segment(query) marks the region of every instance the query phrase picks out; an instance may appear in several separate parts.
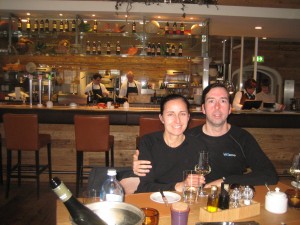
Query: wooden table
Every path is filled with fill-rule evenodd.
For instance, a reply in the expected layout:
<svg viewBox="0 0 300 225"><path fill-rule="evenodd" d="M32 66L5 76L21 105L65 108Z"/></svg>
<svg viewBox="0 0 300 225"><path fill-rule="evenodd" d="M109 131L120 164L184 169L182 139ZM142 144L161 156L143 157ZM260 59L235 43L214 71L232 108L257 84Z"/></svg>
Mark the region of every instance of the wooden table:
<svg viewBox="0 0 300 225"><path fill-rule="evenodd" d="M290 225L300 225L300 210L294 208L288 207L288 211L284 214L274 214L269 212L265 210L264 205L264 199L267 192L266 187L262 186L257 186L255 195L254 200L260 202L261 206L260 215L241 220L242 221L246 221L253 220L257 222L262 225L279 225L283 224ZM159 210L160 216L159 221L159 225L171 225L170 216L170 208L162 204L151 201L149 197L151 193L141 193L139 194L125 195L125 202L136 205L138 207L150 207L155 208ZM70 225L69 213L61 201L57 201L57 225ZM188 221L188 225L195 225L196 222L200 222L199 219L199 207L201 206L201 202L190 206L191 209L189 215ZM280 191L284 191L290 187L282 183L278 183L277 185L270 186L271 190L275 190L275 187L280 187Z"/></svg>

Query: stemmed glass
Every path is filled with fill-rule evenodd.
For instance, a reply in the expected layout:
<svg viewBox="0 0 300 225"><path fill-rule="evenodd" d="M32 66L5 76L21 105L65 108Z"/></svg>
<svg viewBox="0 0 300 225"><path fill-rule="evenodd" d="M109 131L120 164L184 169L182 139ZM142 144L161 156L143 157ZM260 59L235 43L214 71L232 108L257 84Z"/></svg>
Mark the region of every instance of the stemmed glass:
<svg viewBox="0 0 300 225"><path fill-rule="evenodd" d="M199 161L197 165L195 167L195 171L200 175L204 176L210 173L211 172L211 168L209 164L209 161L208 152L204 151L200 151L199 154ZM199 191L198 196L201 197L206 196L206 192L203 189L203 185L201 184L199 188Z"/></svg>
<svg viewBox="0 0 300 225"><path fill-rule="evenodd" d="M296 193L298 190L299 187L300 189L300 153L299 153L295 155L294 155L292 163L292 166L290 168L290 172L296 179Z"/></svg>

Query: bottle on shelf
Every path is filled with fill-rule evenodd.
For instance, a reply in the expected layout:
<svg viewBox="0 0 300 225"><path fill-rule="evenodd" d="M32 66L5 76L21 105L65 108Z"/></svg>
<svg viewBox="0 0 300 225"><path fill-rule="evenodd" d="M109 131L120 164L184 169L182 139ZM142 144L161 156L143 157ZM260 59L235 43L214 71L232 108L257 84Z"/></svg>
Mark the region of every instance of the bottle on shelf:
<svg viewBox="0 0 300 225"><path fill-rule="evenodd" d="M72 20L71 29L72 32L75 32L76 30L76 21L74 20Z"/></svg>
<svg viewBox="0 0 300 225"><path fill-rule="evenodd" d="M218 204L218 208L222 209L222 210L230 208L229 207L229 202L230 198L228 192L224 187L224 182L221 183L221 188L219 196Z"/></svg>
<svg viewBox="0 0 300 225"><path fill-rule="evenodd" d="M165 29L165 34L169 34L169 22L166 22L165 28L164 31Z"/></svg>
<svg viewBox="0 0 300 225"><path fill-rule="evenodd" d="M59 28L60 32L63 32L64 28L63 20L60 20Z"/></svg>
<svg viewBox="0 0 300 225"><path fill-rule="evenodd" d="M26 28L27 32L30 32L31 30L31 22L29 18L28 17L26 24Z"/></svg>
<svg viewBox="0 0 300 225"><path fill-rule="evenodd" d="M93 41L92 48L92 54L96 54L97 52L97 48L96 41Z"/></svg>
<svg viewBox="0 0 300 225"><path fill-rule="evenodd" d="M57 31L57 24L56 20L53 20L53 25L52 23L53 27L52 29L54 33L55 32Z"/></svg>
<svg viewBox="0 0 300 225"><path fill-rule="evenodd" d="M160 56L161 54L161 47L160 43L158 43L156 49L156 55Z"/></svg>
<svg viewBox="0 0 300 225"><path fill-rule="evenodd" d="M176 48L174 44L173 44L171 48L171 56L175 56L176 54Z"/></svg>
<svg viewBox="0 0 300 225"><path fill-rule="evenodd" d="M122 202L124 199L124 192L122 187L118 180L116 178L116 173L117 175L116 169L108 169L107 174L108 177L104 182L100 190L100 201L120 202Z"/></svg>
<svg viewBox="0 0 300 225"><path fill-rule="evenodd" d="M156 48L154 43L152 43L151 48L151 55L154 56L155 56L155 50Z"/></svg>
<svg viewBox="0 0 300 225"><path fill-rule="evenodd" d="M49 32L49 20L47 19L46 18L44 26L45 32Z"/></svg>
<svg viewBox="0 0 300 225"><path fill-rule="evenodd" d="M69 212L74 222L78 225L84 225L88 224L99 225L106 225L108 224L99 217L91 210L78 201L72 194L68 188L66 186L59 178L55 177L50 181L50 186L54 192L60 199L62 201Z"/></svg>
<svg viewBox="0 0 300 225"><path fill-rule="evenodd" d="M97 54L100 55L101 55L101 41L98 41L97 44Z"/></svg>
<svg viewBox="0 0 300 225"><path fill-rule="evenodd" d="M65 32L69 32L69 22L70 21L66 20L64 26L64 30Z"/></svg>
<svg viewBox="0 0 300 225"><path fill-rule="evenodd" d="M181 22L180 27L180 34L183 35L184 35L185 30L185 26L184 26L183 22Z"/></svg>
<svg viewBox="0 0 300 225"><path fill-rule="evenodd" d="M86 54L90 54L91 50L90 41L87 41L86 44Z"/></svg>
<svg viewBox="0 0 300 225"><path fill-rule="evenodd" d="M207 205L207 211L210 212L216 212L218 208L218 200L217 191L218 189L216 185L212 185L211 188L211 192L208 196Z"/></svg>
<svg viewBox="0 0 300 225"><path fill-rule="evenodd" d="M98 25L97 20L94 20L93 28L93 32L97 33L98 27Z"/></svg>
<svg viewBox="0 0 300 225"><path fill-rule="evenodd" d="M147 55L150 56L151 54L151 47L152 47L150 42L148 42L147 51Z"/></svg>
<svg viewBox="0 0 300 225"><path fill-rule="evenodd" d="M170 44L168 43L166 43L165 54L166 56L170 56Z"/></svg>
<svg viewBox="0 0 300 225"><path fill-rule="evenodd" d="M22 31L22 21L20 17L18 20L18 31Z"/></svg>
<svg viewBox="0 0 300 225"><path fill-rule="evenodd" d="M87 101L87 105L89 105L93 103L93 92L91 91L88 92Z"/></svg>
<svg viewBox="0 0 300 225"><path fill-rule="evenodd" d="M35 20L34 27L34 31L37 32L38 32L39 24L38 20Z"/></svg>
<svg viewBox="0 0 300 225"><path fill-rule="evenodd" d="M121 51L121 48L120 43L121 42L117 41L116 46L116 55L120 55Z"/></svg>
<svg viewBox="0 0 300 225"><path fill-rule="evenodd" d="M132 33L136 33L136 25L135 21L133 21L132 26Z"/></svg>
<svg viewBox="0 0 300 225"><path fill-rule="evenodd" d="M178 47L178 56L181 57L183 56L183 47L181 42Z"/></svg>
<svg viewBox="0 0 300 225"><path fill-rule="evenodd" d="M173 34L177 34L177 23L175 21L173 24Z"/></svg>
<svg viewBox="0 0 300 225"><path fill-rule="evenodd" d="M106 49L106 54L109 55L111 54L111 49L110 42L107 42Z"/></svg>
<svg viewBox="0 0 300 225"><path fill-rule="evenodd" d="M44 22L43 18L40 22L39 28L40 32L44 32Z"/></svg>

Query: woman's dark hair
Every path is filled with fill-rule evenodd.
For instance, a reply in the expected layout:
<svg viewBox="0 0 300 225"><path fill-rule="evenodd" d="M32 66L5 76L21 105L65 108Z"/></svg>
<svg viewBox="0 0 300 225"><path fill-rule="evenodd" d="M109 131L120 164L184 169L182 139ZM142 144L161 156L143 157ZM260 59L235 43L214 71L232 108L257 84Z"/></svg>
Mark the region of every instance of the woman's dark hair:
<svg viewBox="0 0 300 225"><path fill-rule="evenodd" d="M163 114L164 108L166 103L169 101L177 99L182 99L183 101L186 105L188 112L189 114L190 112L190 104L187 99L183 96L178 94L172 94L168 95L162 98L160 105L160 114Z"/></svg>
<svg viewBox="0 0 300 225"><path fill-rule="evenodd" d="M229 101L230 99L230 95L225 85L221 83L214 83L209 85L203 90L202 95L201 104L205 104L205 102L206 96L209 91L214 88L224 88L226 90L228 97Z"/></svg>
<svg viewBox="0 0 300 225"><path fill-rule="evenodd" d="M257 84L257 83L254 79L250 78L246 80L244 84L244 88L247 89L249 89L256 88Z"/></svg>
<svg viewBox="0 0 300 225"><path fill-rule="evenodd" d="M93 79L95 80L99 78L101 79L103 77L99 74L97 73L93 75Z"/></svg>

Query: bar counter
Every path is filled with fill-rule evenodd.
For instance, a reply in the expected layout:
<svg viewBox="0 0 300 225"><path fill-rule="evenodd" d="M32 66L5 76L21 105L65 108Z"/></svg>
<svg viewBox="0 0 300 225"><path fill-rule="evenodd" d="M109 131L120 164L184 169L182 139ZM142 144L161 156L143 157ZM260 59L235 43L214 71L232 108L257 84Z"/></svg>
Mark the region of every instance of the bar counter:
<svg viewBox="0 0 300 225"><path fill-rule="evenodd" d="M121 107L117 109L98 109L97 107L79 106L74 108L67 106L55 106L51 108L23 105L18 105L0 104L0 131L2 135L2 146L4 170L6 165L5 136L2 120L3 113L34 113L38 114L40 126L39 127L41 133L46 133L51 134L52 142L52 158L54 174L59 174L60 178L66 181L75 181L74 173L76 165L76 159L75 136L73 120L74 114L99 115L109 115L110 119L110 134L115 136L115 140L114 151L116 167L124 167L131 166L132 162L132 157L136 148L136 138L139 134L139 116L158 116L159 110L157 106L149 105L151 107L131 107L127 110ZM244 128L254 136L268 157L270 158L279 174L286 175L290 165L293 154L299 152L300 140L300 113L292 112L268 112L240 111L238 112L232 112L228 119L230 123ZM84 160L85 165L94 165L99 166L104 165L104 153L86 153ZM202 112L192 109L191 114L191 118L203 118L206 116ZM46 160L45 151L42 151L41 160ZM25 158L24 163L34 158L31 155ZM46 175L40 179L47 180Z"/></svg>

